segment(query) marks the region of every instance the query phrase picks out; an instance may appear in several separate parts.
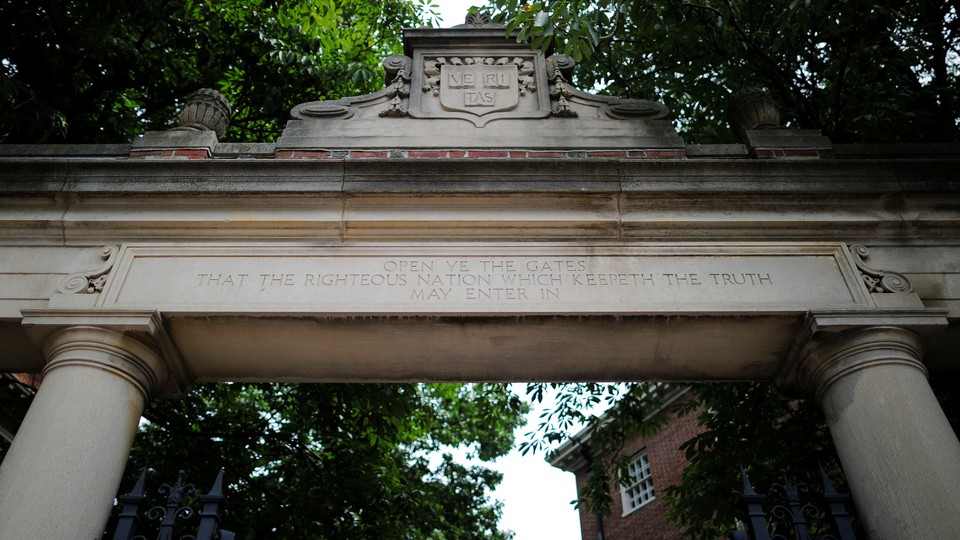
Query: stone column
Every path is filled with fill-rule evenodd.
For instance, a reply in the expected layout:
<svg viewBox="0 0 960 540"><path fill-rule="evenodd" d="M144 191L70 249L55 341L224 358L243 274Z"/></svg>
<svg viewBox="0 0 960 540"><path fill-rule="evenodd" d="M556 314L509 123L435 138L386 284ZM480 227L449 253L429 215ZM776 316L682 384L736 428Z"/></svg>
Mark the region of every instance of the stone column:
<svg viewBox="0 0 960 540"><path fill-rule="evenodd" d="M112 507L142 411L149 399L168 378L168 371L160 353L142 340L124 332L93 326L70 326L54 330L42 340L46 363L41 386L0 469L0 539L91 540L100 538Z"/></svg>
<svg viewBox="0 0 960 540"><path fill-rule="evenodd" d="M875 539L960 538L960 445L927 381L927 372L922 362L922 333L926 329L940 329L945 321L941 315L898 317L866 317L859 314L855 317L813 316L807 342L798 347L794 356L794 384L817 399L823 409L859 514L870 537ZM906 322L901 326L889 326L883 322Z"/></svg>

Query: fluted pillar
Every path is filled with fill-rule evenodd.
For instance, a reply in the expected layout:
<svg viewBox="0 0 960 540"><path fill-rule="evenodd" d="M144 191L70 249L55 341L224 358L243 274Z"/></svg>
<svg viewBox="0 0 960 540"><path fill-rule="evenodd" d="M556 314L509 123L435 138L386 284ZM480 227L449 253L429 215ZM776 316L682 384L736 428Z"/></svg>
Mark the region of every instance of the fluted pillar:
<svg viewBox="0 0 960 540"><path fill-rule="evenodd" d="M148 401L169 379L169 371L162 354L154 345L129 333L102 327L80 325L59 328L44 333L43 349L46 360L42 384L0 468L0 540L71 540L100 538L112 507L142 411Z"/></svg>
<svg viewBox="0 0 960 540"><path fill-rule="evenodd" d="M941 314L906 316L888 315L847 317L832 315L811 318L811 330L794 353L792 378L794 385L817 400L824 412L858 511L870 539L960 538L960 445L927 381L927 372L922 362L923 334L941 328L945 322Z"/></svg>

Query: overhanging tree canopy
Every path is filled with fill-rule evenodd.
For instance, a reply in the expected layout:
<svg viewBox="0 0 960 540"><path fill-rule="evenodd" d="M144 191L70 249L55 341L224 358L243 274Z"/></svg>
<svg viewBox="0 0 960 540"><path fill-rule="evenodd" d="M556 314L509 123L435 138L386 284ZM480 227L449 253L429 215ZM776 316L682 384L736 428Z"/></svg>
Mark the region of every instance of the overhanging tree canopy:
<svg viewBox="0 0 960 540"><path fill-rule="evenodd" d="M555 0L528 4L514 0L492 0L499 18L535 46L567 54L582 62L577 74L581 88L599 85L612 95L662 100L672 110L687 143L732 142L724 117L725 105L732 91L749 87L765 88L782 105L784 120L802 128L819 129L835 142L957 142L960 110L960 6L952 0L924 0L915 2L848 0L831 2L750 0L709 0L678 2L654 0Z"/></svg>
<svg viewBox="0 0 960 540"><path fill-rule="evenodd" d="M174 127L180 101L202 86L217 89L233 104L234 116L227 140L270 141L279 135L294 104L315 99L328 99L374 91L382 82L381 59L399 51L401 28L420 25L431 14L428 3L405 0L313 0L309 2L257 0L145 0L137 2L91 2L80 0L40 0L36 2L0 2L0 136L0 143L95 143L128 142L145 131Z"/></svg>
<svg viewBox="0 0 960 540"><path fill-rule="evenodd" d="M527 406L504 385L266 384L206 384L180 400L154 402L143 415L147 420L133 448L124 486L130 486L143 466L168 475L181 468L187 468L199 486L209 482L199 474L213 475L220 466L227 468L228 508L223 527L249 539L315 538L320 539L382 538L387 539L505 539L511 536L499 530L500 504L490 501L488 490L500 481L500 474L483 467L461 465L441 450L462 445L474 456L486 461L507 453L513 445L513 431L520 422Z"/></svg>

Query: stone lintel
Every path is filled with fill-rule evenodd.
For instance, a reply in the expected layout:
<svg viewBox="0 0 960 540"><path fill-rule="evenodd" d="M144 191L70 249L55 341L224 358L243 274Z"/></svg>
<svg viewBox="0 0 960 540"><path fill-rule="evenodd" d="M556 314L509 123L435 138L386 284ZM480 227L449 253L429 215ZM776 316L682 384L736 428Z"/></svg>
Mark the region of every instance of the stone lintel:
<svg viewBox="0 0 960 540"><path fill-rule="evenodd" d="M947 311L938 309L882 308L876 310L840 311L829 310L809 312L774 382L787 393L794 395L798 393L812 395L820 390L811 386L813 382L808 375L813 367L805 365L812 351L822 346L828 346L841 338L853 338L854 334L875 329L894 329L898 332L908 332L915 335L918 347L922 347L917 353L922 355L923 349L929 349L934 340L948 327Z"/></svg>
<svg viewBox="0 0 960 540"><path fill-rule="evenodd" d="M40 347L44 347L45 361L50 362L51 348L71 339L86 339L93 342L110 334L119 339L110 345L123 351L125 356L134 356L140 364L136 367L143 371L149 371L146 378L151 379L144 389L151 397L181 397L188 391L192 383L178 352L167 332L159 312L146 310L78 310L68 309L33 309L23 311L22 325L30 338ZM65 336L68 332L87 329L84 335ZM113 369L121 369L117 366L107 366Z"/></svg>

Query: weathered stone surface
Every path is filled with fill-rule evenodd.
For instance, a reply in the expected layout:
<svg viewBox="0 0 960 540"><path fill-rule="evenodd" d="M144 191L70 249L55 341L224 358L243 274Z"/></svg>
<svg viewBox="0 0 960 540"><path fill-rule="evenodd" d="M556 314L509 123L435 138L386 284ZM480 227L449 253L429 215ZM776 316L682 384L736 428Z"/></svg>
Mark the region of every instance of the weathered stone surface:
<svg viewBox="0 0 960 540"><path fill-rule="evenodd" d="M751 150L766 149L799 149L828 150L832 148L832 142L818 130L782 128L774 129L756 129L746 131L744 135L748 146Z"/></svg>
<svg viewBox="0 0 960 540"><path fill-rule="evenodd" d="M216 132L188 129L176 129L167 131L148 131L141 137L134 139L131 148L131 152L145 152L170 149L195 150L204 150L211 154L218 143Z"/></svg>
<svg viewBox="0 0 960 540"><path fill-rule="evenodd" d="M275 151L275 144L271 143L219 143L214 150L214 157L231 158L270 158L274 157Z"/></svg>
<svg viewBox="0 0 960 540"><path fill-rule="evenodd" d="M218 139L223 137L230 122L231 106L224 96L215 90L207 88L201 88L187 98L179 115L178 124L181 128L193 129L200 131L212 131Z"/></svg>
<svg viewBox="0 0 960 540"><path fill-rule="evenodd" d="M127 156L130 150L131 144L124 143L122 144L0 144L0 156L9 157L19 156L36 158L43 157L95 157L101 157L105 158Z"/></svg>
<svg viewBox="0 0 960 540"><path fill-rule="evenodd" d="M746 139L745 133L752 130L759 130L780 128L780 112L775 102L770 95L761 89L751 88L745 88L735 93L732 97L728 115L732 129L737 136L742 141Z"/></svg>
<svg viewBox="0 0 960 540"><path fill-rule="evenodd" d="M743 144L722 144L696 145L686 145L685 149L687 157L692 159L697 158L745 158L749 153Z"/></svg>

